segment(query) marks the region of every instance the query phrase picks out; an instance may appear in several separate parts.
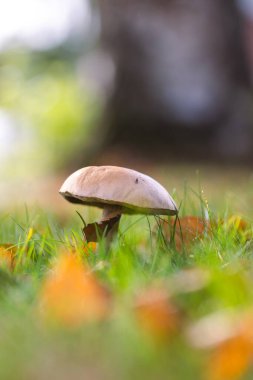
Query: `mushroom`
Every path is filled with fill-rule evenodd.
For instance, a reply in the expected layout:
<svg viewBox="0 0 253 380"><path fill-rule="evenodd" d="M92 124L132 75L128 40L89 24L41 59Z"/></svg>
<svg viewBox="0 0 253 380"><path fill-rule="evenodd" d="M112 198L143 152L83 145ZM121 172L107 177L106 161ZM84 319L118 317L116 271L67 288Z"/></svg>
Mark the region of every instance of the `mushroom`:
<svg viewBox="0 0 253 380"><path fill-rule="evenodd" d="M117 231L121 215L126 214L166 215L177 215L177 207L174 201L165 188L151 177L134 170L126 168L114 166L90 166L78 170L69 176L65 181L59 191L62 196L70 202L91 206L95 206L103 209L102 219L98 223L94 223L86 225L83 230L84 235L87 241L97 241L97 232L101 233L108 237L112 237Z"/></svg>

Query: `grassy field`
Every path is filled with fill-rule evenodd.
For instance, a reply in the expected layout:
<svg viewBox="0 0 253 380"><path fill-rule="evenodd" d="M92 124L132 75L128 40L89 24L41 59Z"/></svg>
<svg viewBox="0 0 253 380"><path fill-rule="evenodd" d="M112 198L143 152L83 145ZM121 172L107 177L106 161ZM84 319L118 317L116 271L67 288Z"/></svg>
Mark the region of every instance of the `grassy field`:
<svg viewBox="0 0 253 380"><path fill-rule="evenodd" d="M252 379L253 371L251 364L253 357L253 301L252 234L252 198L251 177L245 174L231 175L229 185L234 191L224 191L226 179L224 175L220 175L221 181L215 184L215 171L210 169L206 176L210 180L204 187L208 189L204 193L197 177L193 186L186 183L173 193L180 208L180 224L172 218L163 222L158 218L138 216L124 216L121 221L119 235L108 248L103 238L97 246L83 243L81 224L73 205L69 206L69 214L62 217L36 207L23 206L15 211L2 211L0 229L0 380L80 379L99 380L137 379L202 380ZM160 177L174 179L181 176L181 171L160 169ZM85 211L85 216L93 221L98 213Z"/></svg>

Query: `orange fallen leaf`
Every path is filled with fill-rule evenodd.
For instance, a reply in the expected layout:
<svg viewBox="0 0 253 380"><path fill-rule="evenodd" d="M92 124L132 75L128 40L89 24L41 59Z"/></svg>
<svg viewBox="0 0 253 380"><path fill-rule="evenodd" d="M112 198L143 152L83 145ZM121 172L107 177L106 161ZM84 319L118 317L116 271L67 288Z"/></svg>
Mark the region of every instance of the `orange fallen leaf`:
<svg viewBox="0 0 253 380"><path fill-rule="evenodd" d="M210 359L207 369L207 380L235 380L240 379L247 371L251 363L253 351L252 341L249 340L244 334L240 334L222 343L213 353Z"/></svg>
<svg viewBox="0 0 253 380"><path fill-rule="evenodd" d="M183 247L188 248L195 242L203 238L205 234L210 234L211 230L211 225L209 221L203 218L195 216L186 216L176 220L172 219L168 222L164 220L161 225L163 234L167 241L174 240L175 246L178 251L182 251Z"/></svg>
<svg viewBox="0 0 253 380"><path fill-rule="evenodd" d="M12 244L2 244L0 247L0 266L6 266L11 270L13 270L15 265L15 259L16 247Z"/></svg>
<svg viewBox="0 0 253 380"><path fill-rule="evenodd" d="M57 322L66 326L78 327L83 323L97 321L105 318L109 310L109 299L108 292L100 285L95 276L87 271L78 257L64 254L57 261L51 272L46 278L41 292L40 299L41 310L46 318Z"/></svg>
<svg viewBox="0 0 253 380"><path fill-rule="evenodd" d="M65 247L60 249L60 254L64 255L72 255L77 258L80 260L83 254L88 255L92 253L95 253L97 249L98 243L92 242L88 242L90 243L85 242L82 246L78 247L73 245L71 246Z"/></svg>
<svg viewBox="0 0 253 380"><path fill-rule="evenodd" d="M188 337L191 343L196 347L200 349L212 349L211 353L208 359L204 378L208 380L239 380L246 374L252 363L253 355L253 318L251 312L234 314L229 312L217 313L203 318L188 330Z"/></svg>
<svg viewBox="0 0 253 380"><path fill-rule="evenodd" d="M95 242L89 242L84 245L84 249L83 250L85 254L95 253L97 248L97 243Z"/></svg>
<svg viewBox="0 0 253 380"><path fill-rule="evenodd" d="M135 314L141 328L150 335L154 338L159 341L163 341L177 332L181 322L181 317L177 308L173 305L168 296L167 292L164 288L158 287L153 287L148 289L144 292L139 295L136 301L135 306Z"/></svg>

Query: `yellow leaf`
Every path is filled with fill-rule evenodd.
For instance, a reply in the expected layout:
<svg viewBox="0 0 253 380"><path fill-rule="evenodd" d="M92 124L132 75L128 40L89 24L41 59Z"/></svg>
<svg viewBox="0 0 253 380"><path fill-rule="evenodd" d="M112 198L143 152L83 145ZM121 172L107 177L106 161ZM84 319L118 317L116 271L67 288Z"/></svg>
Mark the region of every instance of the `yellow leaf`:
<svg viewBox="0 0 253 380"><path fill-rule="evenodd" d="M241 231L245 231L248 227L248 223L238 215L232 215L228 220L228 225L230 226L234 226L237 230Z"/></svg>
<svg viewBox="0 0 253 380"><path fill-rule="evenodd" d="M33 228L29 228L26 240L26 243L28 243L31 239L33 235L34 231Z"/></svg>
<svg viewBox="0 0 253 380"><path fill-rule="evenodd" d="M243 236L247 239L251 239L252 237L252 233L250 224L240 216L238 215L232 215L227 221L226 225L227 225L229 229L232 229Z"/></svg>

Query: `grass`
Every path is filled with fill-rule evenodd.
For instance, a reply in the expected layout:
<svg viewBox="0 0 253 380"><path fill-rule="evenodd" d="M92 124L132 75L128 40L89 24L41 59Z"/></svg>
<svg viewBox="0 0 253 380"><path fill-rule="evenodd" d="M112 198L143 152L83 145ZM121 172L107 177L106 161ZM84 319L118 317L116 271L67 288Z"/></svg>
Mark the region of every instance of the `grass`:
<svg viewBox="0 0 253 380"><path fill-rule="evenodd" d="M52 214L35 208L26 208L21 212L2 215L0 221L0 245L10 244L8 250L15 252L15 266L11 269L3 259L0 272L0 379L10 380L79 379L167 379L171 380L198 379L252 379L251 356L245 365L237 360L238 356L246 357L245 347L236 341L228 359L223 355L216 357L231 339L244 334L243 329L238 326L238 320L252 321L253 291L252 247L252 222L247 219L247 230L241 230L238 225L228 223L231 213L231 206L220 212L211 210L200 188L193 191L186 186L180 205L180 217L187 215L197 215L217 221L223 220L214 224L211 233L206 233L189 246L185 240L180 253L175 247L175 232L170 240L165 237L159 219L136 216L126 216L122 218L119 235L108 250L102 239L96 252L84 250L79 219L75 214L64 223ZM44 320L41 313L40 301L43 285L62 252L72 253L73 249L94 277L110 294L110 311L107 317L99 321L94 320L70 327L60 323L52 323ZM233 333L223 339L222 318L233 326ZM239 364L231 375L225 368L229 360ZM211 322L201 331L201 324L208 317ZM169 312L168 305L177 311ZM184 230L180 231L184 239ZM248 327L248 336L252 333ZM167 323L173 327L168 329ZM164 322L164 307L166 318Z"/></svg>

